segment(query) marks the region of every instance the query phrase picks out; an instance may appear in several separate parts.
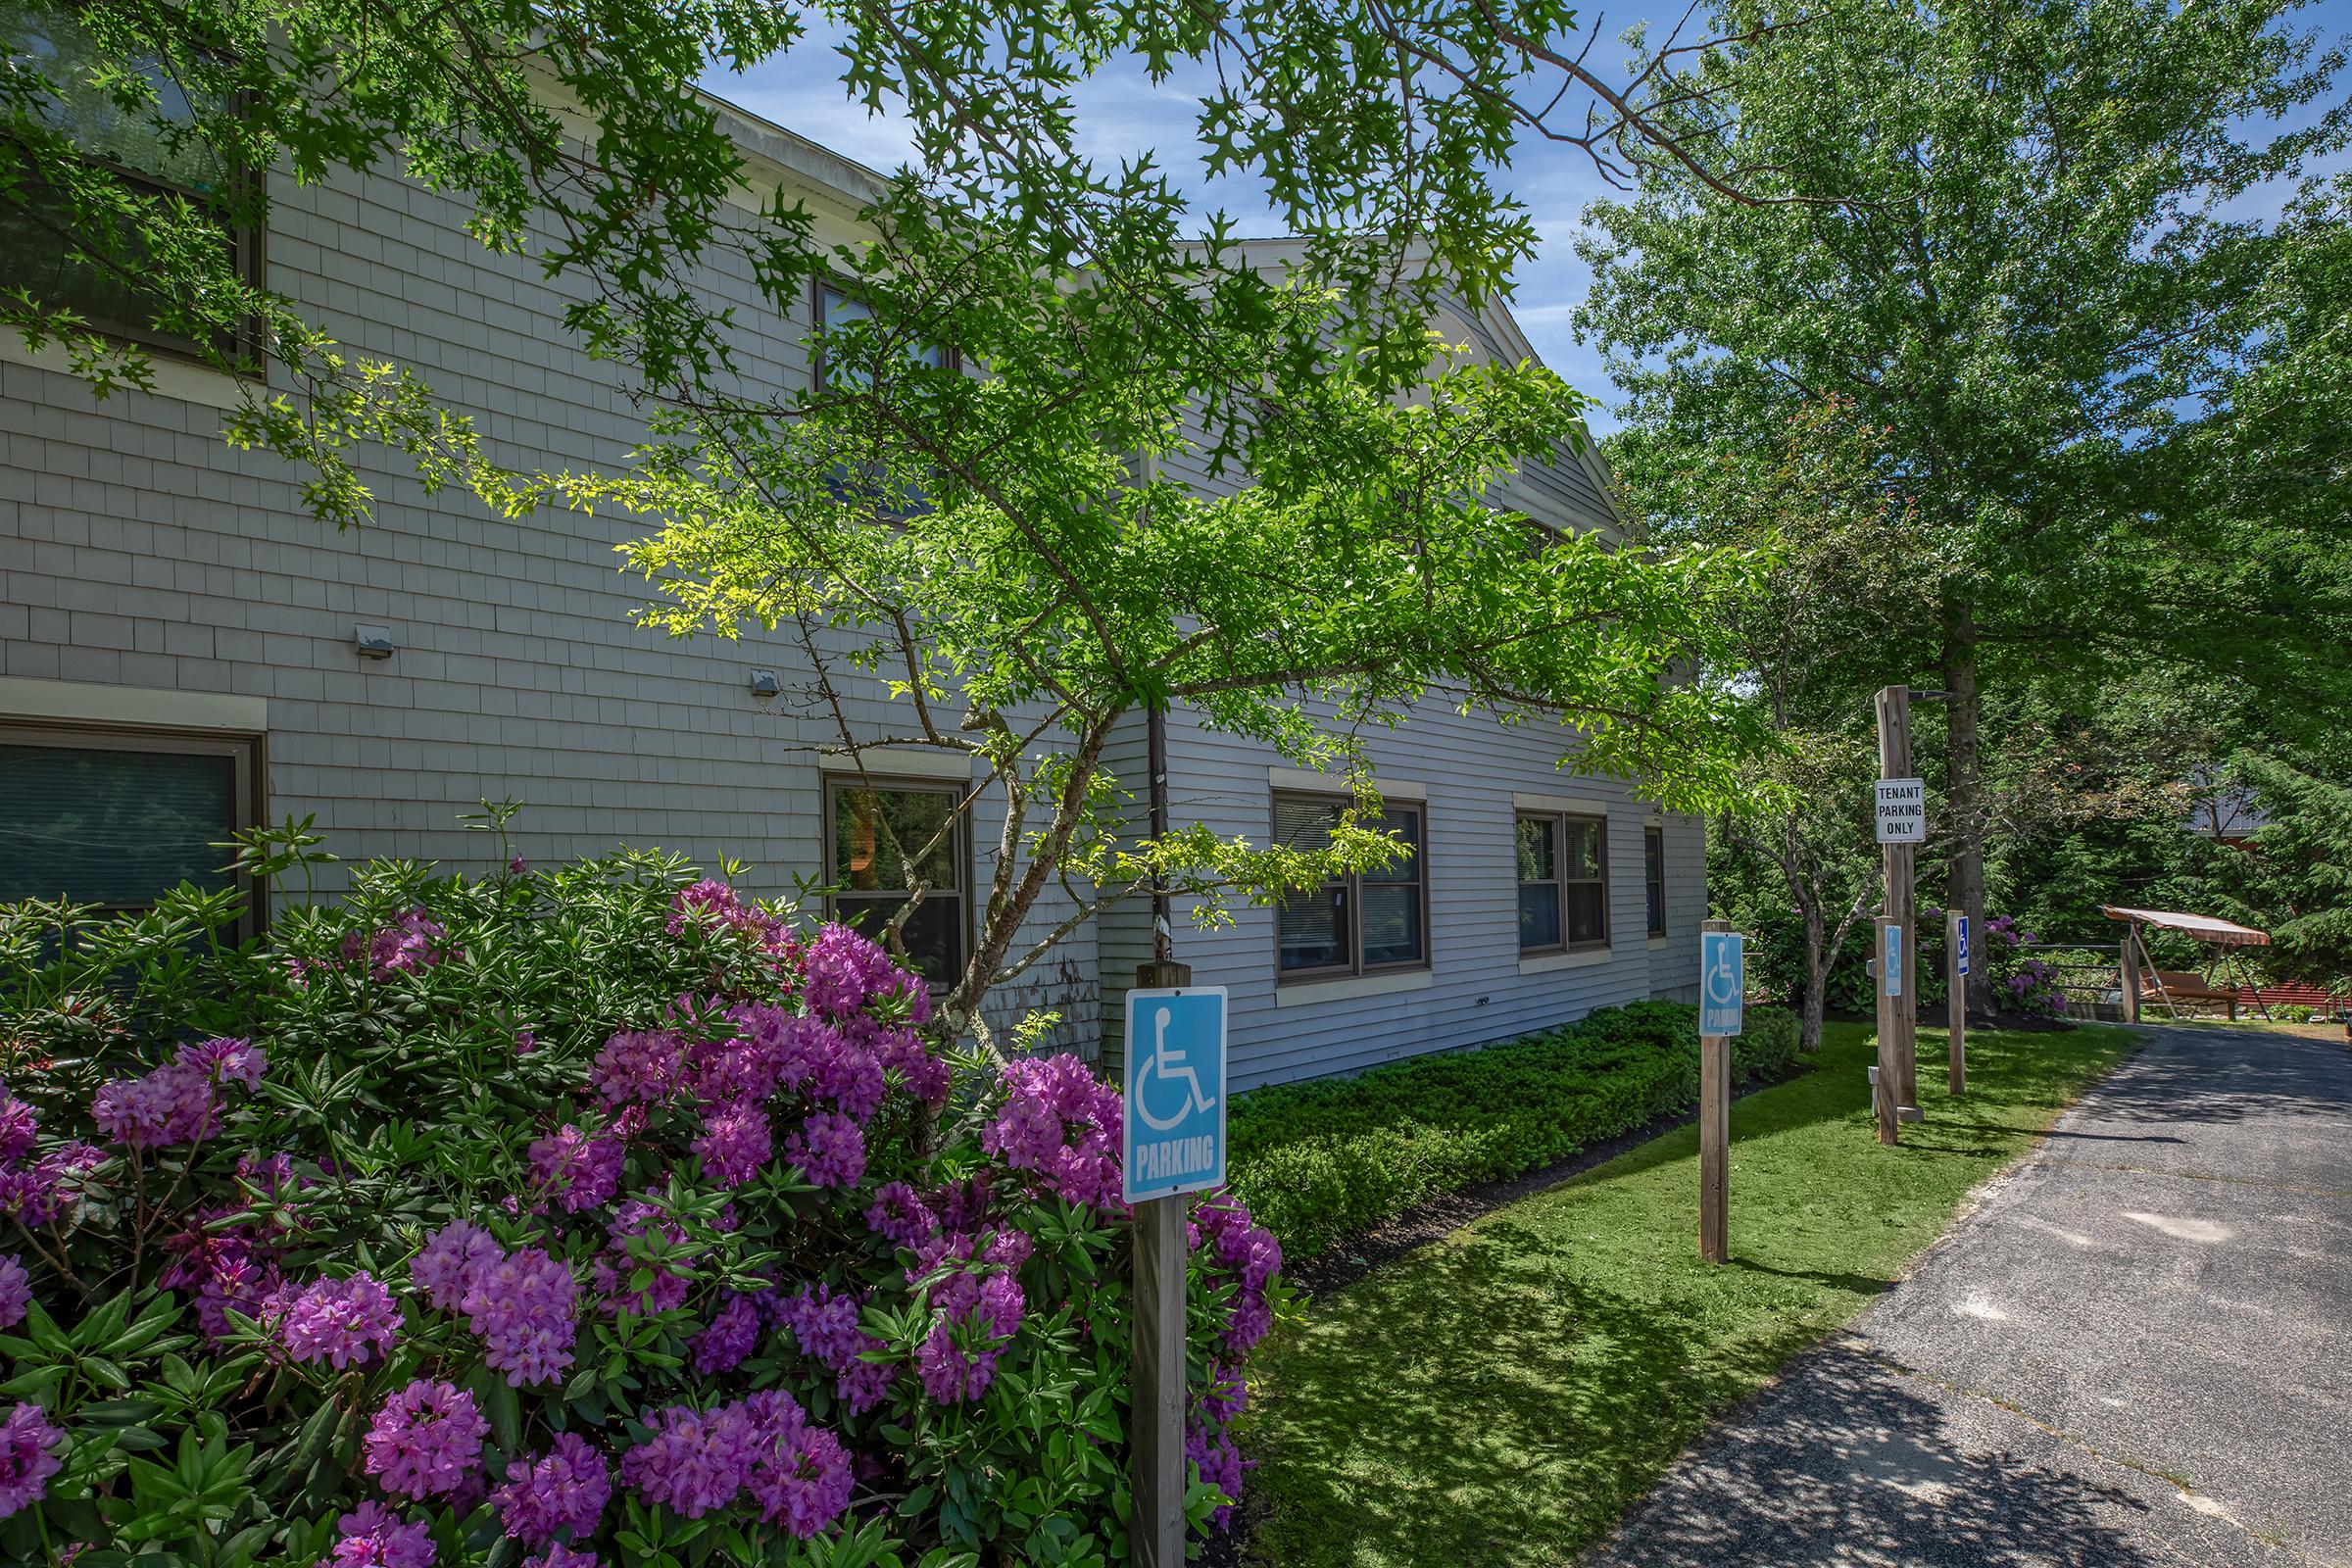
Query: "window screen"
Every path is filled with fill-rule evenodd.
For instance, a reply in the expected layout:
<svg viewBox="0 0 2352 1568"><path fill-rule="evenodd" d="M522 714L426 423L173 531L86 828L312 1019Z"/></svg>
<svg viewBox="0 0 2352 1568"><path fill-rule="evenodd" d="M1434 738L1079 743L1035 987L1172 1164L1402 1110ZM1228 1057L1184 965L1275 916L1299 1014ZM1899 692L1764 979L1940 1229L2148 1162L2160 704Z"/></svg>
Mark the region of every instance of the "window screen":
<svg viewBox="0 0 2352 1568"><path fill-rule="evenodd" d="M216 847L242 825L238 757L230 750L150 752L46 743L23 744L0 736L0 901L61 898L122 910L144 908L183 880L205 889L228 888L235 878L223 869L230 853Z"/></svg>
<svg viewBox="0 0 2352 1568"><path fill-rule="evenodd" d="M1644 886L1648 935L1655 937L1667 935L1665 901L1664 829L1658 826L1647 826L1644 832Z"/></svg>

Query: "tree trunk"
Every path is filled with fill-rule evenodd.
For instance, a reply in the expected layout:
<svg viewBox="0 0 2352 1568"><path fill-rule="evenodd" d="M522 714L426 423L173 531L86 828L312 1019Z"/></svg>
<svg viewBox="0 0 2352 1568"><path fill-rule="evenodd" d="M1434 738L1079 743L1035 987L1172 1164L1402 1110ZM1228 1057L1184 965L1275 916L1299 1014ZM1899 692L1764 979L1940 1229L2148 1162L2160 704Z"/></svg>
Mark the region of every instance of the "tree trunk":
<svg viewBox="0 0 2352 1568"><path fill-rule="evenodd" d="M1950 817L1951 843L1948 858L1947 905L1968 916L1973 933L1984 931L1984 834L1980 747L1980 703L1973 601L1950 595L1944 604L1942 664L1947 719L1947 759L1946 807ZM1969 977L1967 1002L1972 1010L1989 1012L1992 1000L1987 966L1978 962Z"/></svg>
<svg viewBox="0 0 2352 1568"><path fill-rule="evenodd" d="M1828 956L1825 951L1825 920L1817 899L1806 899L1802 911L1804 931L1807 988L1800 1015L1800 1052L1806 1054L1817 1052L1822 1041L1828 978Z"/></svg>

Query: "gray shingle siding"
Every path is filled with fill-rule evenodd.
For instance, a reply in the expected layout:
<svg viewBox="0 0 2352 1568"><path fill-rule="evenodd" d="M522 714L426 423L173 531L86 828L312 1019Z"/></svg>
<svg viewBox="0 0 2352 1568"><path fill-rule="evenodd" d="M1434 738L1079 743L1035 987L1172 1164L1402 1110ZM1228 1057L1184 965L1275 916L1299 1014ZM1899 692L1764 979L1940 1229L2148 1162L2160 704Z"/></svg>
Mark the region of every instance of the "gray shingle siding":
<svg viewBox="0 0 2352 1568"><path fill-rule="evenodd" d="M426 496L400 459L358 454L376 513L369 526L338 535L303 511L298 473L220 441L220 383L183 368L172 378L201 395L93 398L82 382L0 351L0 676L266 700L269 816L315 814L334 853L485 868L493 846L457 820L481 798L523 800L516 847L539 862L659 845L714 867L724 855L751 861L747 890L776 896L820 871L823 778L810 747L832 740L830 725L750 694L753 669L777 668L789 685L804 662L782 638L670 640L629 624L645 585L620 574L613 547L641 529L632 519L555 511L505 520L463 493ZM1234 994L1234 1082L1243 1088L1511 1035L1612 1002L1690 989L1704 878L1698 823L1669 826L1671 941L1653 949L1642 933L1641 808L1622 786L1557 773L1558 733L1501 732L1432 703L1405 731L1371 744L1382 773L1428 788L1433 967L1424 989L1277 1007L1270 912L1242 907L1232 930L1201 935L1178 919L1179 955ZM583 356L559 322L568 295L527 259L492 257L465 233L459 206L387 175L342 175L315 188L278 183L268 275L355 352L413 365L443 399L475 416L495 458L525 470L619 466L644 427L617 369ZM1512 790L1602 799L1610 805L1615 944L1606 965L1519 973L1510 826ZM1151 948L1148 903L1137 898L1089 923L994 1003L1001 1024L1035 1006L1062 1014L1054 1041L1086 1052L1120 1028L1117 1001ZM1265 839L1270 752L1202 730L1182 710L1170 722L1176 820ZM757 387L807 375L803 319L770 319L741 268L712 267L705 286L737 307L743 373ZM1538 516L1586 527L1610 515L1591 474L1565 460L1510 482L1504 498ZM1130 715L1105 757L1140 808L1146 783L1143 715ZM1002 805L985 803L974 830L974 891L988 883ZM854 716L879 735L895 710L871 681L851 692ZM360 621L387 627L400 651L382 662L361 660L351 642ZM845 181L826 154L760 131L786 161ZM1041 937L1069 911L1058 888L1033 913L1023 941Z"/></svg>

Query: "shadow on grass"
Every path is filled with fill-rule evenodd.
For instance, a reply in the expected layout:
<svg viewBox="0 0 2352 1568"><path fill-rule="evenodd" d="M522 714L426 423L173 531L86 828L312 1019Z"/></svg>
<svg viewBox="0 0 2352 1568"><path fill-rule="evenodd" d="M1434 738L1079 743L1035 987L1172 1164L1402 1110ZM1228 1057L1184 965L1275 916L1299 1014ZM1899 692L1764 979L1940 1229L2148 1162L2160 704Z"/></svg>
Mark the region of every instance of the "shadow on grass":
<svg viewBox="0 0 2352 1568"><path fill-rule="evenodd" d="M1252 1559L1287 1564L1562 1562L1606 1528L1715 1411L1740 1398L1819 1330L1807 1324L1721 1343L1647 1302L1601 1288L1556 1257L1553 1238L1512 1223L1488 1223L1467 1242L1420 1255L1412 1268L1353 1288L1345 1314L1309 1328L1286 1356L1286 1389L1258 1427L1256 1486L1278 1500L1278 1512L1254 1522Z"/></svg>

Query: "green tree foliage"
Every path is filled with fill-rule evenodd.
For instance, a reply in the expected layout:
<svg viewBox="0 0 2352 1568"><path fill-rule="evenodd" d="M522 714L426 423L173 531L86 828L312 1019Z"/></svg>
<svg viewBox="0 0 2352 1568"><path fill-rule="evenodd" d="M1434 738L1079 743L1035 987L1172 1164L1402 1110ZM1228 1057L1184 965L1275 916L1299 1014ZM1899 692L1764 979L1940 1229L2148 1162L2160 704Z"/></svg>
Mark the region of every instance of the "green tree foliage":
<svg viewBox="0 0 2352 1568"><path fill-rule="evenodd" d="M340 524L368 514L352 446L381 441L508 514L562 505L628 512L646 522L629 558L655 584L648 621L676 634L789 627L808 656L801 697L841 721L837 749L856 757L878 739L968 755L1008 810L969 966L941 1011L952 1027L978 1026L980 996L1038 957L1013 939L1056 882L1083 914L1156 875L1184 894L1255 896L1395 852L1378 835L1349 831L1312 854L1259 849L1182 829L1137 846L1101 758L1121 719L1179 703L1309 765L1352 766L1351 735L1431 698L1557 727L1575 766L1640 777L1676 807L1727 801L1753 728L1714 693L1659 679L1671 662L1707 657L1719 607L1747 575L1737 561L1612 552L1491 505L1493 482L1512 465L1571 460L1582 401L1541 366L1470 363L1428 329L1435 304L1498 299L1535 231L1495 177L1520 134L1573 140L1620 178L1665 159L1731 194L1748 180L1714 136L1660 120L1672 54L1611 83L1557 47L1574 16L1549 0L1494 9L1043 3L884 8L716 0L584 6L499 0L197 0L159 6L19 3L3 14L24 50L0 85L0 213L65 240L66 270L16 288L7 311L28 341L61 343L102 390L143 381L148 359L96 330L74 288L153 293L155 324L230 368L268 361L230 433L309 466L312 510ZM573 296L565 324L660 413L635 462L605 473L505 472L466 420L398 365L328 341L300 307L236 271L223 235L269 222L272 187L378 166L470 201L484 245L529 256ZM820 27L838 39L848 93L906 118L918 157L870 190L850 240L755 176L698 80L774 58ZM1073 89L1116 60L1207 79L1193 155L1201 173L1254 178L1299 240L1279 263L1229 242L1225 218L1196 213L1162 168L1085 156ZM749 269L768 312L798 321L819 279L843 288L864 313L821 330L822 385L782 387L738 373L734 319L705 285L713 268ZM191 194L133 184L110 156L124 128L207 172ZM843 689L879 682L906 711L890 738L852 725Z"/></svg>
<svg viewBox="0 0 2352 1568"><path fill-rule="evenodd" d="M1951 693L1945 758L1951 903L1983 916L1983 849L1992 814L1980 764L1980 691L2058 669L2091 673L2148 658L2248 657L2244 639L2205 635L2240 612L2233 595L2200 596L2173 537L2180 518L2148 510L2155 458L2197 399L2220 395L2256 328L2246 307L2273 272L2274 238L2228 202L2341 138L2341 108L2291 133L2251 141L2237 127L2293 116L2325 91L2339 56L2315 53L2280 0L2246 0L2185 8L2140 0L2047 0L1950 7L1836 2L1797 27L1771 5L1728 4L1718 22L1734 41L1686 73L1742 167L1772 171L1783 205L1727 203L1701 183L1661 170L1632 201L1595 206L1598 234L1584 248L1597 281L1581 322L1629 392L1630 444L1653 445L1652 466L1700 469L1721 451L1766 448L1797 408L1836 396L1883 432L1883 475L1910 497L1910 568L1935 587L1935 610L1862 689L1923 675ZM2267 596L2279 585L2265 568L2240 569L2236 586Z"/></svg>
<svg viewBox="0 0 2352 1568"><path fill-rule="evenodd" d="M2278 978L2341 988L2352 982L2352 787L2308 772L2278 759L2248 755L2235 760L2230 773L2262 823L2244 845L2214 847L2212 879L2227 893L2224 913L2268 930L2274 942L2260 956L2264 968Z"/></svg>

